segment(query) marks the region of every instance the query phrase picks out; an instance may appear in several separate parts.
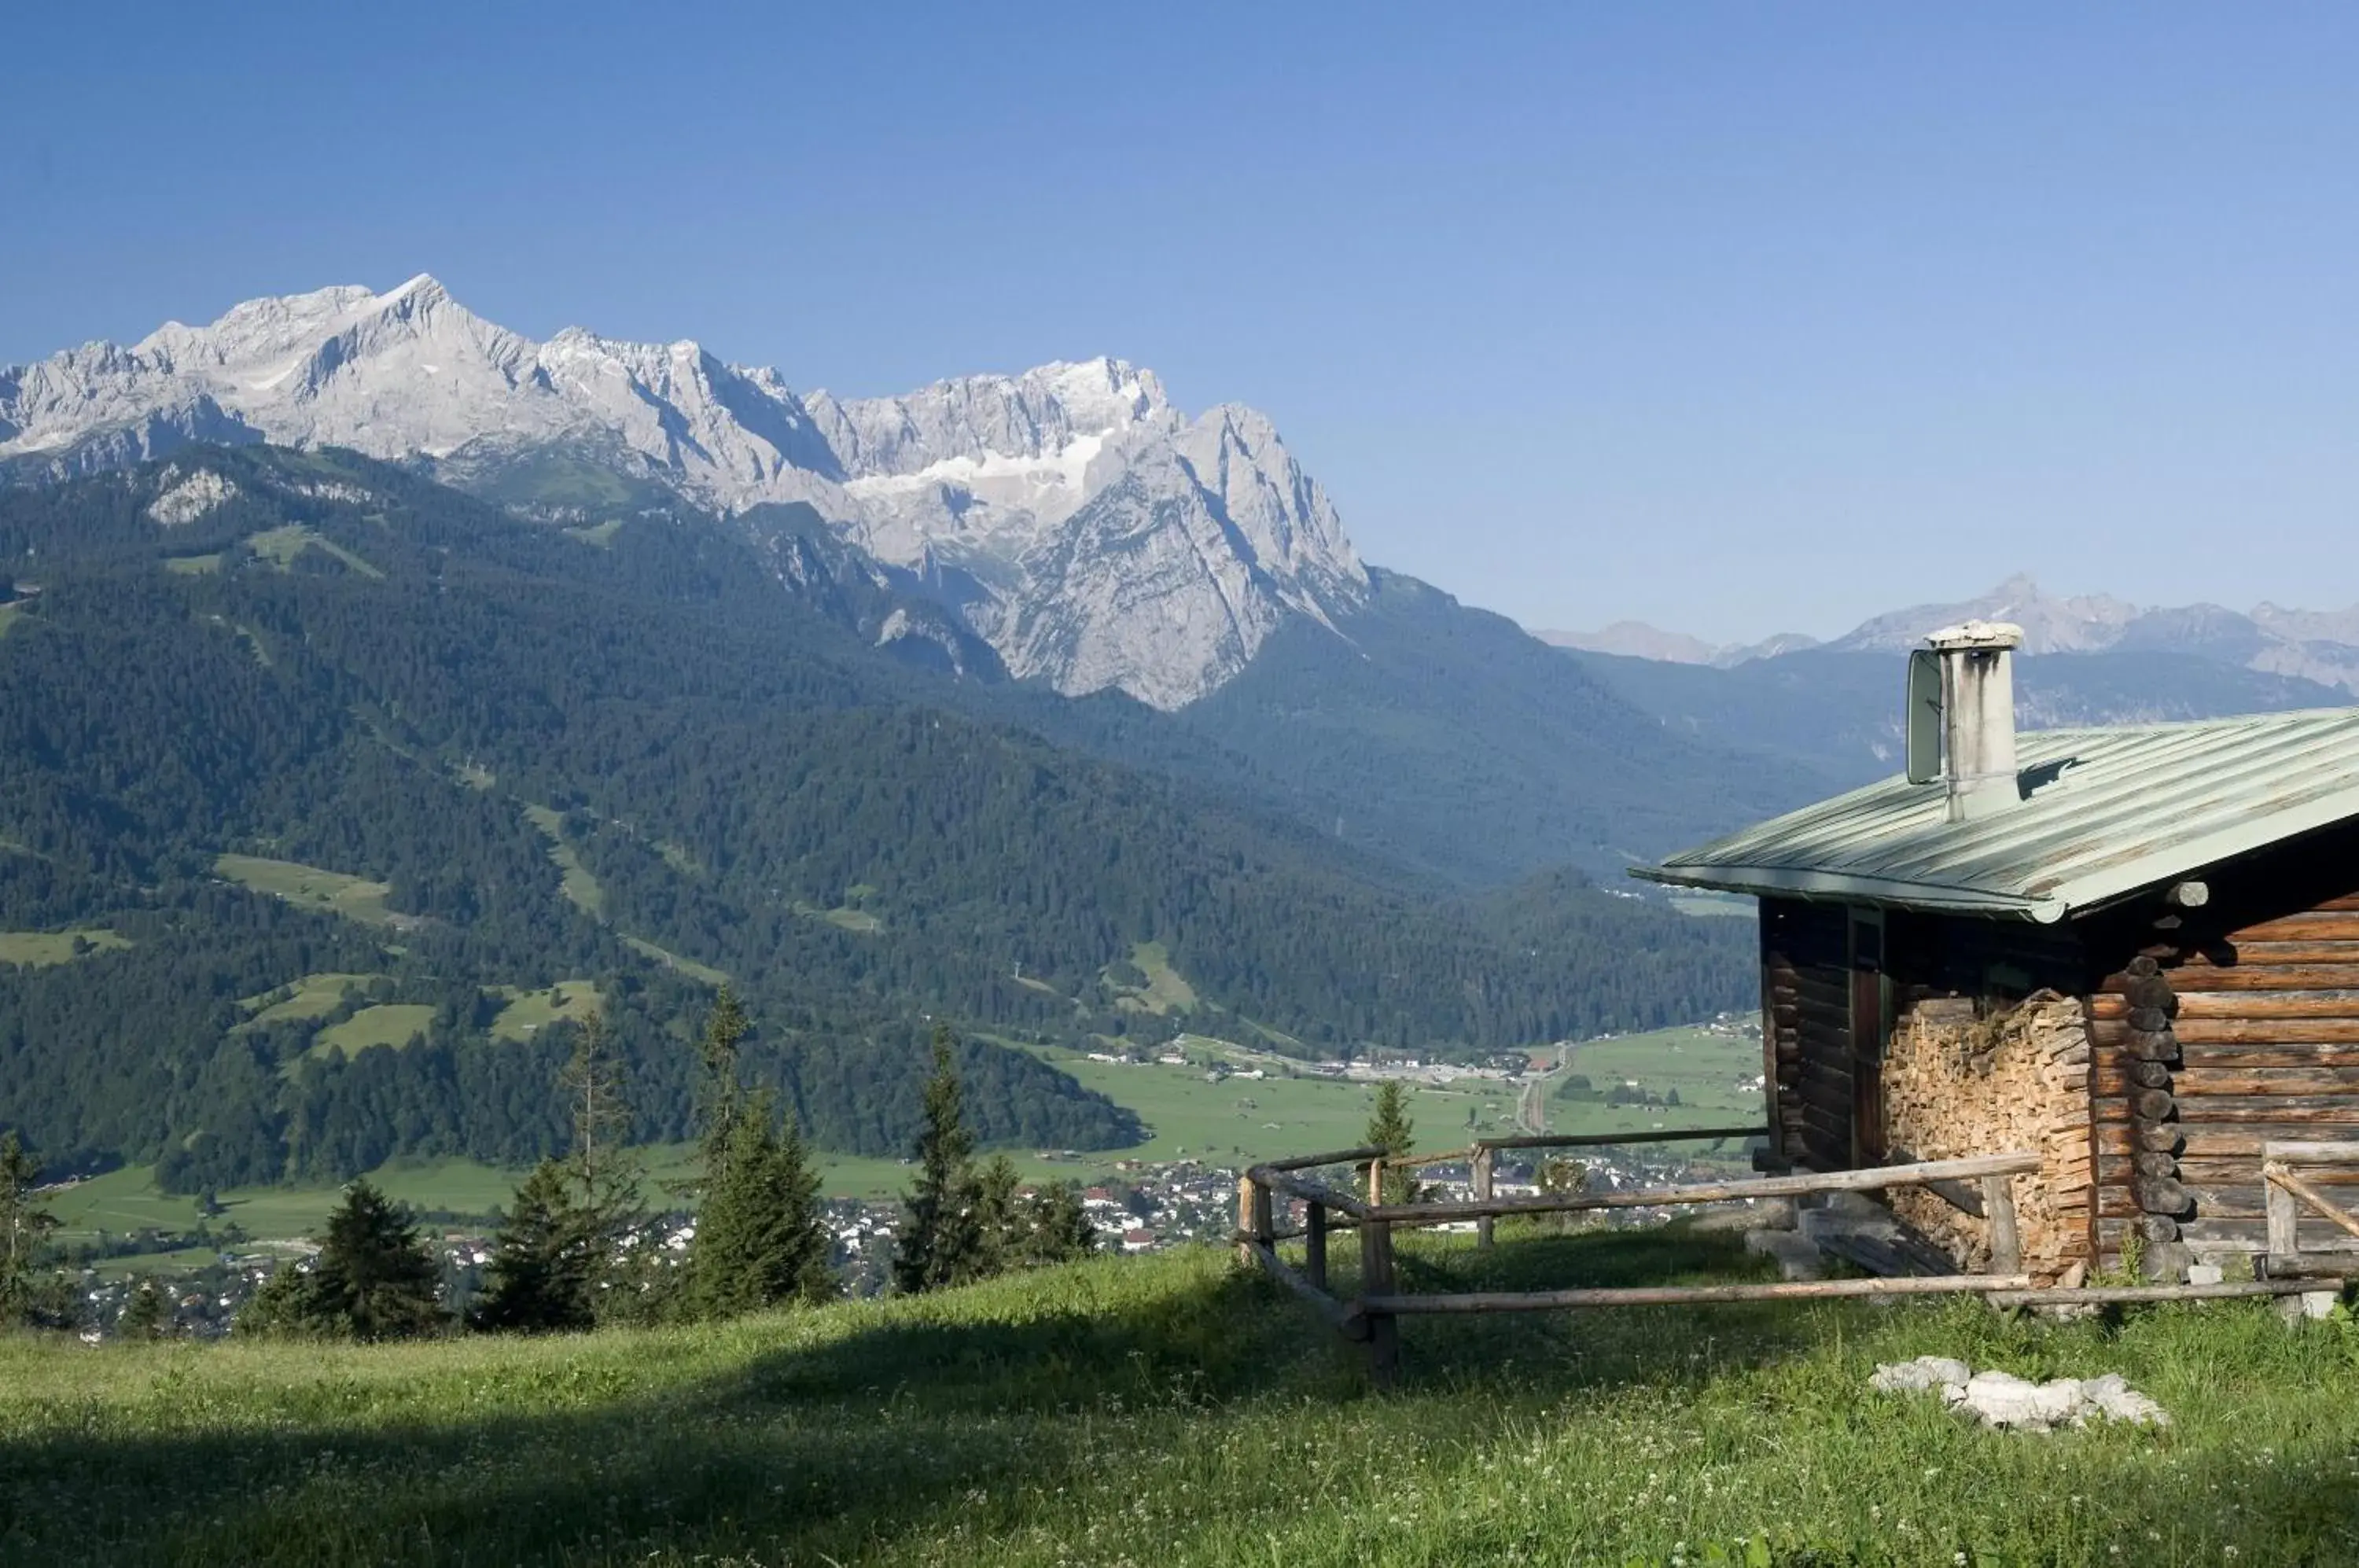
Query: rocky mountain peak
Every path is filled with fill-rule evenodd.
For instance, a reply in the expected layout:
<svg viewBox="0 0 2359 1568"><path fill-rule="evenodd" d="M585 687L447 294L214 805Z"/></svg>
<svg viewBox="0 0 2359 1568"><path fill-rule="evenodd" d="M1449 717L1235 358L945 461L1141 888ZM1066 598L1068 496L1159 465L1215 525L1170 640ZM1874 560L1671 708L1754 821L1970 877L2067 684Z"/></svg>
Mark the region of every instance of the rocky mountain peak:
<svg viewBox="0 0 2359 1568"><path fill-rule="evenodd" d="M128 349L99 343L0 372L0 475L38 481L162 454L193 441L335 445L432 466L440 476L506 495L556 454L665 485L698 506L738 515L771 503L807 503L846 540L929 586L1018 674L1077 693L1114 686L1162 706L1191 701L1232 677L1288 615L1328 619L1365 594L1368 581L1332 504L1257 411L1226 405L1193 420L1175 408L1153 372L1109 355L948 379L896 397L798 395L777 370L727 364L693 341L638 344L571 326L538 343L472 313L429 274L382 293L355 285L245 302L201 328L169 322Z"/></svg>
<svg viewBox="0 0 2359 1568"><path fill-rule="evenodd" d="M2359 694L2359 608L2330 612L2293 610L2265 603L2247 613L2208 603L2166 607L2141 606L2107 594L2055 596L2044 593L2031 574L2017 572L1981 595L1962 601L1919 604L1872 617L1832 644L1789 635L1756 645L1722 647L1635 622L1621 622L1597 632L1538 632L1534 635L1559 646L1672 662L1730 665L1821 647L1836 651L1898 652L1916 648L1936 627L1973 619L2013 622L2025 629L2024 651L2032 655L2140 651L2189 655L2274 675L2292 676Z"/></svg>

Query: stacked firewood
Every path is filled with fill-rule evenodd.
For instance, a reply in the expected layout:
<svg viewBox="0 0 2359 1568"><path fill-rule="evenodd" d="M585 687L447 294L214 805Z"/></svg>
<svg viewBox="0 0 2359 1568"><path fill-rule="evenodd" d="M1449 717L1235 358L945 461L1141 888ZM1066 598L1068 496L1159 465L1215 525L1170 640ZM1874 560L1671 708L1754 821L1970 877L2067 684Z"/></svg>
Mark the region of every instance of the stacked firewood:
<svg viewBox="0 0 2359 1568"><path fill-rule="evenodd" d="M2042 1284L2051 1283L2087 1258L2091 1179L2088 1029L2079 1000L2042 990L2017 1005L1981 1017L1972 1000L1935 998L1919 1002L1901 1020L1881 1066L1888 1145L1919 1160L2018 1151L2038 1152L2044 1161L2038 1174L2013 1179L2025 1269ZM1987 1222L1933 1191L1900 1188L1889 1194L1895 1211L1970 1269L1985 1267L1990 1247Z"/></svg>

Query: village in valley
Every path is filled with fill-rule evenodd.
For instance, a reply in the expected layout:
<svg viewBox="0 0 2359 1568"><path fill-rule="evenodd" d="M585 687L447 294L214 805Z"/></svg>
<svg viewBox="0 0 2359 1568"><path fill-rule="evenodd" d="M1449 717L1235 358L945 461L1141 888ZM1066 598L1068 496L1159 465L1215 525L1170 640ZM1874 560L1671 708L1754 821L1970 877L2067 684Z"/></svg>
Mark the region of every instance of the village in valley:
<svg viewBox="0 0 2359 1568"><path fill-rule="evenodd" d="M1167 1159L1039 1150L1023 1163L1040 1181L1076 1181L1100 1250L1134 1255L1228 1241L1235 1227L1244 1151L1288 1153L1294 1141L1348 1138L1373 1086L1393 1081L1419 1091L1420 1148L1443 1149L1475 1137L1546 1131L1550 1124L1582 1132L1741 1122L1761 1095L1759 1019L1733 1013L1687 1029L1561 1042L1470 1064L1380 1053L1349 1060L1304 1061L1188 1033L1158 1045L1081 1052L1112 1092L1152 1081L1151 1101L1201 1116L1206 1108L1239 1127L1235 1149ZM154 1307L135 1304L145 1291L159 1295L162 1330L202 1338L228 1334L239 1310L272 1271L316 1253L317 1241L301 1233L258 1237L240 1222L241 1195L221 1194L189 1230L102 1227L107 1207L77 1181L43 1189L40 1195L71 1221L60 1239L83 1264L80 1285L92 1344L117 1334L128 1311L140 1334L158 1332ZM825 1198L832 1267L853 1297L886 1290L899 1196L882 1192ZM1702 1145L1611 1146L1582 1151L1577 1179L1607 1191L1746 1169L1744 1138ZM489 1217L426 1222L449 1297L461 1310L480 1292L497 1234ZM654 1214L627 1238L628 1247L675 1261L687 1256L696 1225L686 1208ZM1544 1152L1503 1160L1494 1187L1499 1195L1538 1194L1551 1176ZM1473 1196L1472 1161L1460 1158L1424 1169L1420 1190L1439 1201ZM1660 1211L1628 1210L1598 1222L1632 1225L1661 1218ZM866 1161L858 1170L871 1185L892 1179L892 1164ZM1316 1116L1308 1126L1271 1125L1270 1116ZM1556 1181L1573 1177L1560 1160Z"/></svg>

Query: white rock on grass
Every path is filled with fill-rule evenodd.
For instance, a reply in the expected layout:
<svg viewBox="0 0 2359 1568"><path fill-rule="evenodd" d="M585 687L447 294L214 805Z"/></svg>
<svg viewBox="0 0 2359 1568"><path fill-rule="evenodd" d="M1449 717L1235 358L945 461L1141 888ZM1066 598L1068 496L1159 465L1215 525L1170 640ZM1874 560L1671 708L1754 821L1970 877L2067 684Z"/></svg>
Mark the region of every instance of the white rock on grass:
<svg viewBox="0 0 2359 1568"><path fill-rule="evenodd" d="M2156 1401L2130 1388L2118 1373L2092 1379L2056 1378L2042 1384L1998 1370L1972 1373L1964 1362L1929 1355L1909 1362L1878 1365L1869 1382L1874 1388L1893 1392L1940 1392L1946 1408L1969 1413L1988 1427L2021 1432L2049 1432L2059 1426L2082 1426L2093 1417L2155 1427L2169 1424L2169 1417Z"/></svg>
<svg viewBox="0 0 2359 1568"><path fill-rule="evenodd" d="M1963 1387L1973 1375L1966 1363L1951 1358L1926 1355L1908 1362L1878 1366L1870 1379L1871 1387L1882 1391L1922 1392L1935 1388Z"/></svg>
<svg viewBox="0 0 2359 1568"><path fill-rule="evenodd" d="M2108 1374L2101 1377L2086 1381L2082 1386L2084 1399L2109 1419L2142 1425L2169 1425L2170 1418L2154 1399L2130 1388L2119 1374Z"/></svg>

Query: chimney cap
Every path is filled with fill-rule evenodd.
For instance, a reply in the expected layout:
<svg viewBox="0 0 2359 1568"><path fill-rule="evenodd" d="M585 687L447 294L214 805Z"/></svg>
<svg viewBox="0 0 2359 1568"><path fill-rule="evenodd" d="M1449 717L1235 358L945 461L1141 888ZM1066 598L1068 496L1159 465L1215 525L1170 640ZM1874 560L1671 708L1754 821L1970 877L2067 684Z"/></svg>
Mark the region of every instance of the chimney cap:
<svg viewBox="0 0 2359 1568"><path fill-rule="evenodd" d="M1932 649L1942 652L1984 649L2010 649L2019 647L2026 638L2023 627L2010 623L1991 622L1976 619L1940 628L1928 635L1927 643Z"/></svg>

